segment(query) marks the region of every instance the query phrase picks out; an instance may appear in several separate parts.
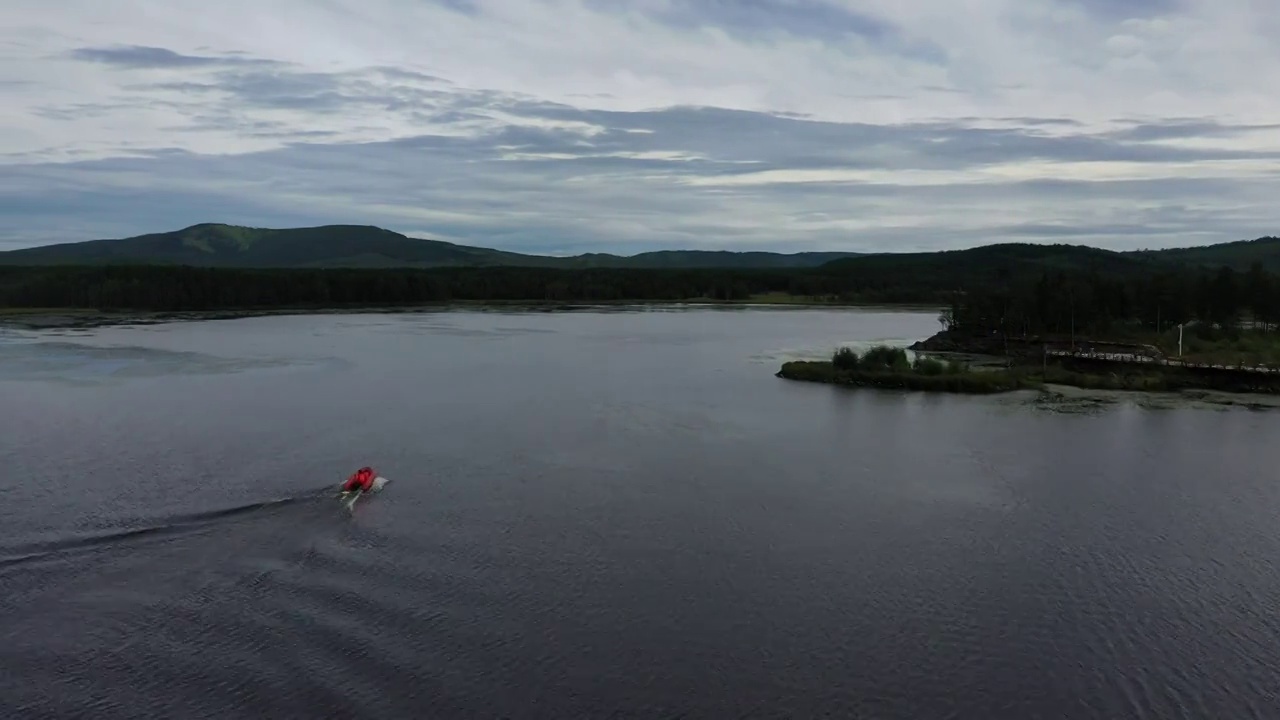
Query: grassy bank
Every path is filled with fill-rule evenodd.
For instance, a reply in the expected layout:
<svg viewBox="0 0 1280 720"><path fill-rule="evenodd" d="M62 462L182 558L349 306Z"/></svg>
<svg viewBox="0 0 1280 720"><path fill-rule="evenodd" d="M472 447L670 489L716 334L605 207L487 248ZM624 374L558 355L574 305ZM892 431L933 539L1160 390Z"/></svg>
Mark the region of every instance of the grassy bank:
<svg viewBox="0 0 1280 720"><path fill-rule="evenodd" d="M1005 392L1031 386L1019 373L1006 371L980 371L971 369L967 364L919 356L913 364L902 349L881 346L871 349L861 356L846 347L838 350L829 361L794 361L785 363L776 375L786 379L842 385L943 392L982 394Z"/></svg>
<svg viewBox="0 0 1280 720"><path fill-rule="evenodd" d="M1182 337L1181 358L1190 362L1212 364L1255 366L1259 365L1280 366L1280 331L1245 327L1239 328L1223 329L1207 325L1196 325L1184 329ZM1169 358L1178 357L1179 348L1177 328L1151 337L1151 343L1156 346Z"/></svg>
<svg viewBox="0 0 1280 720"><path fill-rule="evenodd" d="M842 385L925 391L979 394L1005 392L1022 388L1021 381L1008 373L988 372L971 372L962 374L925 375L912 370L902 372L892 371L840 371L827 361L792 361L784 364L778 373L779 377L793 380Z"/></svg>
<svg viewBox="0 0 1280 720"><path fill-rule="evenodd" d="M878 347L861 356L848 349L838 350L829 361L797 361L785 363L776 376L793 380L841 385L925 391L982 394L997 393L1023 389L1043 389L1048 385L1062 385L1091 390L1154 392L1175 392L1189 390L1211 390L1236 393L1280 394L1280 378L1272 376L1233 374L1204 374L1177 368L1157 366L1117 366L1114 371L1083 371L1060 365L1028 364L976 369L966 364L921 356L912 364L902 349Z"/></svg>
<svg viewBox="0 0 1280 720"><path fill-rule="evenodd" d="M1209 390L1223 392L1280 395L1280 376L1262 374L1196 372L1174 367L1117 366L1113 371L1086 371L1067 367L1050 365L1046 370L1022 370L1028 376L1034 376L1042 384L1067 385L1087 389L1154 392L1177 392L1189 390Z"/></svg>

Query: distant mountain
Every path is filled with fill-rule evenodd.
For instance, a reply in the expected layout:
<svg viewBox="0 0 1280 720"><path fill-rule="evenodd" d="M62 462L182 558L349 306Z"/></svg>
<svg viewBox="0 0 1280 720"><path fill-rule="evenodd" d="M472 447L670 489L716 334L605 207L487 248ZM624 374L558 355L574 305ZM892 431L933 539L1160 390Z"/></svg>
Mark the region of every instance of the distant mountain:
<svg viewBox="0 0 1280 720"><path fill-rule="evenodd" d="M1264 237L1256 240L1232 242L1198 247L1134 251L1114 251L1082 245L1053 244L1001 243L958 250L910 253L881 253L834 260L823 265L822 270L837 274L858 274L869 278L908 274L920 280L964 277L967 282L997 281L1003 275L1025 276L1029 273L1091 271L1116 276L1129 276L1161 269L1190 266L1211 267L1227 266L1240 271L1248 270L1255 261L1272 271L1280 270L1280 238Z"/></svg>
<svg viewBox="0 0 1280 720"><path fill-rule="evenodd" d="M1280 237L1266 236L1251 240L1236 241L1205 246L1166 249L1155 251L1139 251L1132 254L1196 265L1209 266L1227 266L1237 270L1248 270L1255 261L1261 263L1264 269L1271 271L1280 271Z"/></svg>
<svg viewBox="0 0 1280 720"><path fill-rule="evenodd" d="M374 226L340 225L285 229L252 228L220 224L199 224L177 231L124 238L57 244L0 253L0 265L160 264L244 268L306 268L475 267L508 266L578 268L600 267L621 268L791 268L816 267L830 260L857 255L853 253L820 252L788 254L761 252L696 251L655 251L632 256L589 254L567 257L530 255L410 237Z"/></svg>
<svg viewBox="0 0 1280 720"><path fill-rule="evenodd" d="M417 239L372 226L336 225L306 228L280 229L252 228L219 224L200 224L176 231L125 238L50 245L0 253L0 264L165 264L213 267L261 268L390 267L489 266L529 262L540 264L541 258L438 241Z"/></svg>
<svg viewBox="0 0 1280 720"><path fill-rule="evenodd" d="M1009 242L957 250L934 252L894 252L835 260L822 266L822 272L863 287L881 288L904 287L962 288L987 286L1013 279L1037 277L1043 273L1071 273L1089 270L1114 277L1133 277L1165 264L1164 260L1081 245L1033 245L1029 243Z"/></svg>
<svg viewBox="0 0 1280 720"><path fill-rule="evenodd" d="M374 226L340 225L283 229L253 228L220 224L199 224L177 231L126 238L57 244L0 253L0 265L84 265L117 264L250 268L537 267L541 268L770 269L818 268L837 273L866 273L871 281L877 272L914 273L926 276L953 277L957 264L971 269L975 277L996 279L1004 272L1088 269L1120 274L1145 270L1162 264L1230 267L1245 271L1256 261L1271 271L1280 271L1280 238L1270 237L1198 247L1118 252L1080 245L1002 243L951 251L907 253L806 252L792 253L676 250L647 252L631 256L595 253L564 257L523 254L412 237Z"/></svg>

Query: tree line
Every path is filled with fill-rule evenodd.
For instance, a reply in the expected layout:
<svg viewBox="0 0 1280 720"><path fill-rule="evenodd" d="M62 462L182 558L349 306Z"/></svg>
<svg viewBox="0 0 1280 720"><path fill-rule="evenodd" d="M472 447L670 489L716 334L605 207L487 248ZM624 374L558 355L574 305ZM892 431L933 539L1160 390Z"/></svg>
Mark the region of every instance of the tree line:
<svg viewBox="0 0 1280 720"><path fill-rule="evenodd" d="M853 302L934 304L945 309L941 318L949 328L977 333L1036 334L1104 333L1126 324L1162 331L1191 320L1231 328L1244 317L1268 330L1280 327L1280 277L1257 264L1245 272L1162 263L1137 266L1012 264L945 261L923 266L882 257L871 263L850 263L810 269L577 269L510 267L407 269L238 269L177 266L0 266L0 307L178 311L289 307L395 306L463 301L567 302L680 301L697 299L744 300L760 294L785 294L806 299Z"/></svg>
<svg viewBox="0 0 1280 720"><path fill-rule="evenodd" d="M885 303L944 303L953 284L907 273L855 272L818 269L752 269L548 268L507 266L417 269L239 269L164 265L0 266L0 307L68 307L170 311L309 306L407 305L460 301L563 302L673 301L700 299L738 301L765 294L782 294L818 301Z"/></svg>
<svg viewBox="0 0 1280 720"><path fill-rule="evenodd" d="M698 298L741 300L756 294L794 291L793 276L786 272L695 270L571 269L505 267L419 269L239 269L154 266L118 266L0 267L0 307L69 307L171 311L304 306L407 305L454 301L604 302L615 301L677 301Z"/></svg>
<svg viewBox="0 0 1280 720"><path fill-rule="evenodd" d="M1009 336L1086 334L1105 335L1123 329L1139 328L1162 333L1181 324L1196 322L1201 326L1236 331L1246 322L1266 332L1280 327L1280 277L1256 263L1247 271L1239 272L1230 268L1166 267L1147 273L1122 275L1091 271L1046 271L1021 277L1005 274L995 282L975 285L951 293L940 319L947 328L974 334L1004 334Z"/></svg>

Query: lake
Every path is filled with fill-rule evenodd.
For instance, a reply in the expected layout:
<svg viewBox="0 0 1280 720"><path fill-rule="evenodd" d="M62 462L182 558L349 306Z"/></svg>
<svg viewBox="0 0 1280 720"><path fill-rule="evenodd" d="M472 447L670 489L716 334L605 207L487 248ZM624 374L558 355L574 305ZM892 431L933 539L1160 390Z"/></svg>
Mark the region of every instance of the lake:
<svg viewBox="0 0 1280 720"><path fill-rule="evenodd" d="M964 397L836 388L774 378L783 360L827 356L838 343L911 342L937 330L935 314L878 310L656 308L558 311L479 311L290 316L55 331L0 330L0 665L0 716L8 718L813 718L1274 718L1280 707L1280 430L1275 414L1245 410L1151 409L1127 401L1088 413L1052 412L1024 396ZM391 483L345 512L333 492L346 475L368 463Z"/></svg>

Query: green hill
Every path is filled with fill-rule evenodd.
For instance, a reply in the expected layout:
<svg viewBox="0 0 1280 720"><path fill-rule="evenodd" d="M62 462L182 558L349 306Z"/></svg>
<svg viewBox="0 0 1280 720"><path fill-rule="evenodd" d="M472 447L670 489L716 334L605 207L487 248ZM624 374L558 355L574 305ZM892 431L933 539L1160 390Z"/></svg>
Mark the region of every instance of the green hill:
<svg viewBox="0 0 1280 720"><path fill-rule="evenodd" d="M410 268L511 266L573 268L753 268L770 269L815 267L835 258L848 257L854 253L794 253L695 251L659 251L630 256L591 254L568 257L530 255L410 237L374 226L339 225L286 229L251 228L221 224L199 224L177 231L126 238L57 244L0 253L0 264L21 265L151 264L238 268Z"/></svg>
<svg viewBox="0 0 1280 720"><path fill-rule="evenodd" d="M1122 280L1149 276L1152 272L1182 266L1169 260L1078 245L1042 245L1022 243L1003 243L949 251L908 253L887 253L835 260L820 267L815 272L826 278L827 287L838 293L849 293L876 298L888 302L920 302L928 298L936 299L956 290L970 291L1025 282L1050 274L1090 274Z"/></svg>
<svg viewBox="0 0 1280 720"><path fill-rule="evenodd" d="M959 296L987 320L1016 311L1059 329L1065 320L1052 314L1065 306L1084 317L1129 319L1138 311L1152 326L1190 316L1192 308L1228 317L1229 304L1249 291L1251 312L1280 299L1280 275L1234 271L1222 261L1264 263L1272 241L1156 252L1118 252L1077 245L999 244L946 252L877 254L835 260L816 267L724 267L724 263L801 262L797 256L671 252L624 258L597 255L562 258L528 256L407 238L375 228L263 231L218 228L211 233L189 232L70 246L50 259L50 248L22 252L23 262L0 262L0 307L180 310L292 307L396 306L460 301L509 302L761 301L765 296L783 302L953 304ZM339 241L314 247L306 243L336 232ZM1280 303L1274 314L1264 321L1280 327ZM615 263L636 263L631 267L607 267Z"/></svg>
<svg viewBox="0 0 1280 720"><path fill-rule="evenodd" d="M523 264L541 265L554 260L438 241L417 239L372 226L339 225L288 229L265 229L216 224L200 224L177 231L144 235L130 238L50 245L0 253L0 263L32 265L98 264L165 264L207 267L358 268L476 266Z"/></svg>
<svg viewBox="0 0 1280 720"><path fill-rule="evenodd" d="M1256 262L1261 263L1264 269L1271 271L1280 270L1280 237L1267 236L1254 239L1204 246L1166 249L1157 251L1139 251L1133 254L1142 256L1174 261L1194 265L1219 267L1226 266L1236 270L1247 270Z"/></svg>
<svg viewBox="0 0 1280 720"><path fill-rule="evenodd" d="M1005 275L1025 275L1030 272L1095 270L1103 273L1122 274L1147 271L1154 267L1178 262L1157 253L1145 254L1119 252L1080 245L1044 245L1021 243L1002 243L958 250L908 253L883 253L834 260L823 265L822 270L837 274L857 273L866 274L907 274L921 281L931 277L950 278L962 273L974 280L996 280Z"/></svg>
<svg viewBox="0 0 1280 720"><path fill-rule="evenodd" d="M931 277L942 283L962 275L967 279L994 280L1009 273L1094 269L1108 274L1143 271L1158 266L1227 266L1244 271L1257 261L1269 270L1280 270L1280 238L1270 237L1198 247L1120 252L1079 245L1004 243L952 251L905 253L806 252L793 253L676 250L648 252L630 256L600 253L563 257L532 255L411 237L375 226L341 225L283 229L254 228L219 224L200 224L176 231L127 238L58 244L0 253L0 265L180 265L233 268L361 268L526 267L577 269L600 268L686 270L695 269L782 270L818 269L822 272L863 276L874 282L877 276L914 276L915 282Z"/></svg>
<svg viewBox="0 0 1280 720"><path fill-rule="evenodd" d="M1224 266L1240 271L1247 270L1256 262L1271 271L1280 270L1280 237L1263 238L1196 247L1133 251L1114 251L1082 245L1053 244L1003 243L949 251L906 253L881 253L834 260L821 266L822 270L834 273L907 273L917 276L955 277L960 272L975 280L994 280L1005 274L1024 275L1028 273L1090 271L1114 275L1123 275L1183 267L1218 268Z"/></svg>

